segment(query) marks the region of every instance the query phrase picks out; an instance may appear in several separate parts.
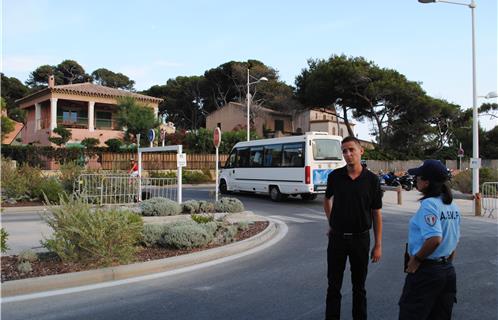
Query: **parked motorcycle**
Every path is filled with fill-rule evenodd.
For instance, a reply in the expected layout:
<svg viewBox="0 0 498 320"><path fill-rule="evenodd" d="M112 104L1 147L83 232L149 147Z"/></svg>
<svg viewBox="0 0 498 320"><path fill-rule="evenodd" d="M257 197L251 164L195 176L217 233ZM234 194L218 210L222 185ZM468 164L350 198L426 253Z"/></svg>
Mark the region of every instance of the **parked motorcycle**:
<svg viewBox="0 0 498 320"><path fill-rule="evenodd" d="M384 181L385 185L390 186L398 186L401 184L398 177L392 172L393 171L389 172L380 176L382 182L382 178Z"/></svg>
<svg viewBox="0 0 498 320"><path fill-rule="evenodd" d="M409 191L416 187L415 186L416 180L415 182L414 176L407 174L404 175L398 178L399 181L401 185L404 190Z"/></svg>

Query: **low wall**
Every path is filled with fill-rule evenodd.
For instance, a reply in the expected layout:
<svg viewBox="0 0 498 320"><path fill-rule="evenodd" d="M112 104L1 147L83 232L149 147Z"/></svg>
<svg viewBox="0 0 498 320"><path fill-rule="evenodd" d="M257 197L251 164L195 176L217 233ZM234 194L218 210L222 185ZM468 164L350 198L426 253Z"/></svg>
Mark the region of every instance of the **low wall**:
<svg viewBox="0 0 498 320"><path fill-rule="evenodd" d="M393 161L372 160L366 160L367 166L371 171L376 172L382 171L385 172L393 171L398 173L407 171L408 169L420 166L424 162L421 160ZM481 166L484 167L498 169L498 160L486 159L482 159ZM445 163L448 168L453 170L457 169L457 160L446 160ZM462 169L469 168L469 160L464 160L466 161L462 161Z"/></svg>

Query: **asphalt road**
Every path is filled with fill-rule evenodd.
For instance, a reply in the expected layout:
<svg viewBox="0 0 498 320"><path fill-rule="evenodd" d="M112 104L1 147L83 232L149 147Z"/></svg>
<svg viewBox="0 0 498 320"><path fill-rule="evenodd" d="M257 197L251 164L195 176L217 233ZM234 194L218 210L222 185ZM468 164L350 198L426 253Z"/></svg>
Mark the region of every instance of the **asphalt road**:
<svg viewBox="0 0 498 320"><path fill-rule="evenodd" d="M323 216L321 198L311 202L303 202L297 198L280 203L273 203L267 197L251 195L237 195L248 209L258 214L285 221L289 229L287 236L277 244L261 252L219 265L160 279L83 292L19 302L2 303L2 319L221 319L323 319L326 284L326 222ZM464 218L462 224L462 236L455 265L458 279L458 302L454 309L454 319L498 319L498 268L497 225L473 219ZM370 319L397 319L397 304L404 280L402 269L403 253L409 213L390 208L384 210L384 228L383 257L380 263L370 264L367 282L368 310ZM349 271L345 272L343 290L343 319L351 319L351 291ZM207 199L211 197L206 188L185 190L184 198Z"/></svg>

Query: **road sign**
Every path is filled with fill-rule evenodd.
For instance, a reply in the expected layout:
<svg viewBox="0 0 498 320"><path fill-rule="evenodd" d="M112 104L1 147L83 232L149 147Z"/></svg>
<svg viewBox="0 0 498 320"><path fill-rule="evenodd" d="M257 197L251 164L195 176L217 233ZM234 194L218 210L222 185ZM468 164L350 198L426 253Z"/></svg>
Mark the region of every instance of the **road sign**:
<svg viewBox="0 0 498 320"><path fill-rule="evenodd" d="M458 157L463 157L464 156L464 152L463 148L459 148L458 153Z"/></svg>
<svg viewBox="0 0 498 320"><path fill-rule="evenodd" d="M221 141L221 131L219 127L214 128L213 141L215 148L219 148Z"/></svg>
<svg viewBox="0 0 498 320"><path fill-rule="evenodd" d="M178 154L177 155L177 167L186 167L187 163L186 154L184 153L180 153Z"/></svg>
<svg viewBox="0 0 498 320"><path fill-rule="evenodd" d="M481 159L479 158L471 158L470 161L470 168L474 169L475 168L479 169L481 166Z"/></svg>
<svg viewBox="0 0 498 320"><path fill-rule="evenodd" d="M155 137L155 130L153 129L149 129L148 134L148 138L151 143L154 141Z"/></svg>

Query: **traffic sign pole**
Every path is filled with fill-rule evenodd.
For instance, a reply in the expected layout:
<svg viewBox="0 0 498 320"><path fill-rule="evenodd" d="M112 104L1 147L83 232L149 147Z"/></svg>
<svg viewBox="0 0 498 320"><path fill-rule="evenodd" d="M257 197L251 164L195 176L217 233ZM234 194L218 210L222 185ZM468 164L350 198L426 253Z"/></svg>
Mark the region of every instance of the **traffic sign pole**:
<svg viewBox="0 0 498 320"><path fill-rule="evenodd" d="M216 161L215 170L215 177L216 181L215 188L215 201L218 201L219 183L219 179L218 174L219 168L218 163L219 165L219 146L221 142L221 131L219 127L216 127L213 134L213 141L215 148L216 152L216 156L215 161Z"/></svg>

